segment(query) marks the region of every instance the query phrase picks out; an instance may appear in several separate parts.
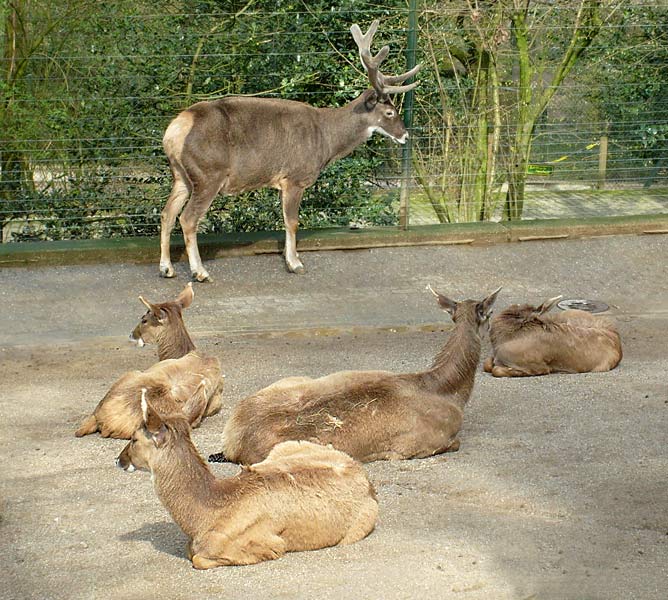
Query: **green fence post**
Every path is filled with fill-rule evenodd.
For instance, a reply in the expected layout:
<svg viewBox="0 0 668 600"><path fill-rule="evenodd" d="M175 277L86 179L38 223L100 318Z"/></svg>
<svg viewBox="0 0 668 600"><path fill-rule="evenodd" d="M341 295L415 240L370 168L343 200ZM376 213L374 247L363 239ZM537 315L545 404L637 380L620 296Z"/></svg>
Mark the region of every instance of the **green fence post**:
<svg viewBox="0 0 668 600"><path fill-rule="evenodd" d="M408 230L409 222L410 189L409 184L411 177L412 149L412 140L410 135L403 148L402 159L402 169L399 214L399 225L401 229ZM417 29L417 0L409 0L408 33L406 56L407 71L412 69L416 63ZM413 122L413 110L414 90L409 90L404 97L404 123L409 132L412 128ZM410 83L411 79L405 83Z"/></svg>

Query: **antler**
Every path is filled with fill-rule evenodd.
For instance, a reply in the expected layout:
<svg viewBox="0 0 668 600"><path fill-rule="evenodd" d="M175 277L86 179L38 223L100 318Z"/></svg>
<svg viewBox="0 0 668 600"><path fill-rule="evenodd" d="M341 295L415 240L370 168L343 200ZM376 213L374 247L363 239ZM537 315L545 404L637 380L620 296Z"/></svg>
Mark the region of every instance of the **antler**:
<svg viewBox="0 0 668 600"><path fill-rule="evenodd" d="M415 88L419 82L414 82L407 85L396 85L415 75L420 70L421 64L417 65L410 70L400 75L388 76L379 71L379 66L389 53L389 46L383 46L376 56L371 55L370 45L379 25L379 21L374 19L366 34L362 34L360 27L356 24L352 25L350 29L359 50L360 59L368 75L371 85L380 97L385 98L390 94L397 94L406 92Z"/></svg>

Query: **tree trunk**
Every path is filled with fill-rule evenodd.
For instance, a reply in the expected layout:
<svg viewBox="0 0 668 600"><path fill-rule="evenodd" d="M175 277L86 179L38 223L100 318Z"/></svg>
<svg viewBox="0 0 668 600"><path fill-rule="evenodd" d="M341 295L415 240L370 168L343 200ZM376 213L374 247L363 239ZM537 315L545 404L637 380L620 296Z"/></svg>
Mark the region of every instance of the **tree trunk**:
<svg viewBox="0 0 668 600"><path fill-rule="evenodd" d="M535 75L530 56L529 29L526 20L529 3L518 2L515 9L511 14L511 22L518 54L519 80L517 118L515 137L511 142L510 163L508 171L508 189L504 210L504 218L510 220L522 219L527 171L535 125L557 90L573 67L582 53L591 43L598 33L601 25L600 8L601 0L581 0L575 20L569 45L556 69L550 85L537 92L534 99L532 91Z"/></svg>

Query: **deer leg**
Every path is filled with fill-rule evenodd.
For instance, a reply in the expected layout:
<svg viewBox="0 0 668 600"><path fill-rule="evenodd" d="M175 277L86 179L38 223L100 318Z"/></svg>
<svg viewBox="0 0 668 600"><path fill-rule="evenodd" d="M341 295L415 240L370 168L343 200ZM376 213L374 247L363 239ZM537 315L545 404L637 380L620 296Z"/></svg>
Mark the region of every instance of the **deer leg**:
<svg viewBox="0 0 668 600"><path fill-rule="evenodd" d="M206 569L218 566L237 565L248 565L278 558L284 555L287 549L287 544L281 537L273 532L270 523L254 523L247 526L224 531L218 531L214 530L208 533L205 538L192 546L192 564L197 569Z"/></svg>
<svg viewBox="0 0 668 600"><path fill-rule="evenodd" d="M201 421L204 416L208 400L206 393L206 382L205 378L185 404L183 408L183 413L190 423L192 428L198 427Z"/></svg>
<svg viewBox="0 0 668 600"><path fill-rule="evenodd" d="M161 252L160 265L160 274L162 277L171 278L175 276L170 254L170 238L178 215L187 201L190 194L190 190L182 173L176 168L172 168L173 178L174 179L171 193L161 214L160 243Z"/></svg>
<svg viewBox="0 0 668 600"><path fill-rule="evenodd" d="M296 237L298 226L298 213L304 190L304 188L295 185L284 179L281 184L282 207L286 234L284 254L286 265L289 271L298 274L304 274L304 267L296 250Z"/></svg>
<svg viewBox="0 0 668 600"><path fill-rule="evenodd" d="M455 437L453 441L450 444L445 450L445 452L455 452L459 451L461 442L459 438Z"/></svg>
<svg viewBox="0 0 668 600"><path fill-rule="evenodd" d="M193 280L198 282L213 281L202 263L197 242L197 228L201 219L209 208L220 187L218 181L208 181L203 184L194 183L190 200L179 218L184 237L191 273Z"/></svg>
<svg viewBox="0 0 668 600"><path fill-rule="evenodd" d="M222 394L224 383L224 376L221 376L220 382L218 384L216 388L209 398L204 415L205 416L210 416L217 413L221 409L222 405Z"/></svg>
<svg viewBox="0 0 668 600"><path fill-rule="evenodd" d="M512 367L501 365L494 365L491 372L494 377L518 377L543 374L545 374L549 371L545 371L545 373L530 373L519 370Z"/></svg>

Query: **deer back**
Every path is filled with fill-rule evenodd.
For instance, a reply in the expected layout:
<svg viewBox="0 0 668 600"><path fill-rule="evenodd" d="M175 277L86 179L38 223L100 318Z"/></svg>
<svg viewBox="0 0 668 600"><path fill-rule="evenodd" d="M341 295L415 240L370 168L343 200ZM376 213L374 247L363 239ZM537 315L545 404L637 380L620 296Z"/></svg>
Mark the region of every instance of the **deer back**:
<svg viewBox="0 0 668 600"><path fill-rule="evenodd" d="M613 321L603 317L596 317L584 311L572 310L551 314L539 313L527 304L525 307L510 307L493 319L490 335L494 351L494 362L527 371L562 372L584 372L596 370L608 370L615 367L621 359L621 341Z"/></svg>

